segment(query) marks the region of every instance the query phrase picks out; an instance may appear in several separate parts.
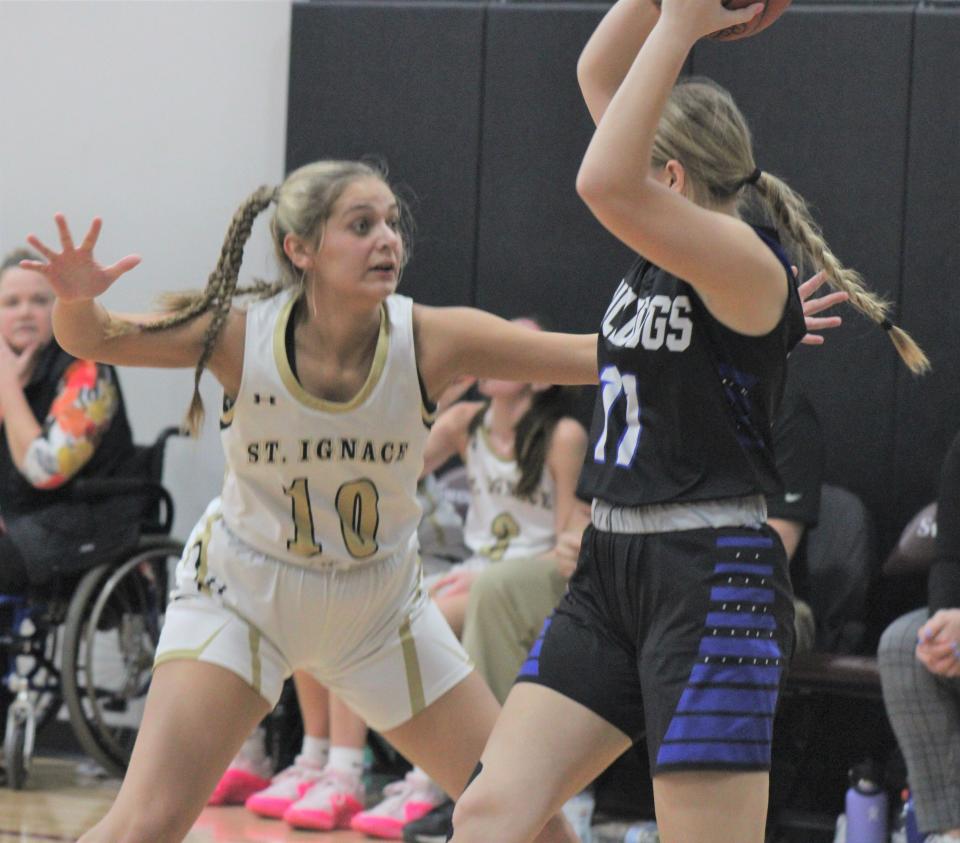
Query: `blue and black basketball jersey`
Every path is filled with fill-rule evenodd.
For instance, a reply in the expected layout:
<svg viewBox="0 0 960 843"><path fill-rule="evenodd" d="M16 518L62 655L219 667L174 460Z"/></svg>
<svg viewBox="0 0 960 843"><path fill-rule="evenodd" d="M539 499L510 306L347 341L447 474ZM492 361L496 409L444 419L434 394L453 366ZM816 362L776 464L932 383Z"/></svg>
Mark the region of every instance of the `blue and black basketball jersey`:
<svg viewBox="0 0 960 843"><path fill-rule="evenodd" d="M780 482L773 453L771 428L783 390L787 355L805 334L804 317L789 261L771 230L754 229L783 264L788 277L788 297L781 320L769 334L754 338L729 329L712 316L692 285L640 257L618 287L604 317L598 343L600 382L592 421L590 442L577 494L624 506L709 500L780 491Z"/></svg>

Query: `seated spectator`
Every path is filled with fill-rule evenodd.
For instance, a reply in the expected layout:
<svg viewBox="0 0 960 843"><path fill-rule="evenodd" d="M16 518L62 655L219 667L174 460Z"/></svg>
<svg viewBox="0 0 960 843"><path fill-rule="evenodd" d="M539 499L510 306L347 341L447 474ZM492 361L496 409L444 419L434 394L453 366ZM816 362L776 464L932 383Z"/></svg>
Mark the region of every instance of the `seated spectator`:
<svg viewBox="0 0 960 843"><path fill-rule="evenodd" d="M569 413L569 390L560 387L487 379L477 383L485 402L463 401L442 413L430 434L425 455L425 471L431 472L453 456L459 456L467 468L469 499L463 538L471 556L429 586L431 593L454 632L461 635L471 586L481 572L511 559L529 559L550 554L577 507L575 487L586 449L586 431ZM541 327L531 319L514 320L535 331ZM588 519L582 518L577 526L582 529Z"/></svg>
<svg viewBox="0 0 960 843"><path fill-rule="evenodd" d="M74 358L61 349L53 338L51 320L54 294L43 274L20 268L19 260L35 258L29 251L12 252L0 265L0 499L0 594L21 594L32 586L43 586L57 576L79 571L137 538L142 502L134 497L89 502L70 499L71 482L78 478L101 477L124 473L135 453L116 374L112 367Z"/></svg>
<svg viewBox="0 0 960 843"><path fill-rule="evenodd" d="M937 556L929 572L927 606L896 619L882 635L878 655L884 700L890 721L906 761L909 783L920 831L928 835L926 843L944 843L960 839L960 433L948 451L942 470L937 512Z"/></svg>

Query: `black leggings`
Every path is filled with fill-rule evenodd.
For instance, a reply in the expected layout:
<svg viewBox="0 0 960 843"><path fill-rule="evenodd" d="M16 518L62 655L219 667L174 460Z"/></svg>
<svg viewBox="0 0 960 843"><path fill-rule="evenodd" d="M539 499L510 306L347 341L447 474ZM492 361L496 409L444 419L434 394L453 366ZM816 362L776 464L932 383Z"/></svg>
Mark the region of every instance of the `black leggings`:
<svg viewBox="0 0 960 843"><path fill-rule="evenodd" d="M16 546L8 535L0 535L0 594L15 595L26 593L29 583L26 563Z"/></svg>

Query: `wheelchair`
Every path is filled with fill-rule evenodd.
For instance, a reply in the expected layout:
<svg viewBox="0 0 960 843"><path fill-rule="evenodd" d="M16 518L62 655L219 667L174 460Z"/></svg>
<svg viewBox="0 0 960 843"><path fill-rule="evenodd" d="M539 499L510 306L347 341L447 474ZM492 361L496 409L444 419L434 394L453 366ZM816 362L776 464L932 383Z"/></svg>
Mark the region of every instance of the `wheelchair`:
<svg viewBox="0 0 960 843"><path fill-rule="evenodd" d="M169 536L174 514L172 498L161 484L165 445L170 436L182 434L178 428L167 428L151 446L137 446L134 475L75 481L70 492L75 499L86 501L117 496L142 496L144 504L136 545L72 577L45 587L43 595L0 596L0 614L5 622L0 637L0 665L7 662L3 684L13 696L7 710L3 749L8 788L21 789L27 780L37 732L66 706L72 730L83 750L109 773L122 776L129 762L151 676L154 655L166 607L169 580L183 545Z"/></svg>

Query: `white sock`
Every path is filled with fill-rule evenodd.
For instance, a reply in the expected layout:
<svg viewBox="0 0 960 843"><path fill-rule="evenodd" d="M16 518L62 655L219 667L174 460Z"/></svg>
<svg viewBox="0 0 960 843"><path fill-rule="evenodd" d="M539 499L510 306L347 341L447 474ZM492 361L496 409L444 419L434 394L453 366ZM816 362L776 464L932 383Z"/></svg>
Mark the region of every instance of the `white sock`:
<svg viewBox="0 0 960 843"><path fill-rule="evenodd" d="M417 765L407 775L415 778L433 791L434 797L439 801L447 797L436 782L431 778L427 772Z"/></svg>
<svg viewBox="0 0 960 843"><path fill-rule="evenodd" d="M245 741L237 757L241 757L255 763L263 761L266 757L266 753L265 740L266 736L263 727L258 727Z"/></svg>
<svg viewBox="0 0 960 843"><path fill-rule="evenodd" d="M316 738L305 734L303 740L301 754L306 761L312 765L319 767L324 767L327 763L330 752L330 742L329 738Z"/></svg>
<svg viewBox="0 0 960 843"><path fill-rule="evenodd" d="M346 773L358 778L362 776L364 767L364 750L349 747L331 746L326 769L331 769Z"/></svg>

